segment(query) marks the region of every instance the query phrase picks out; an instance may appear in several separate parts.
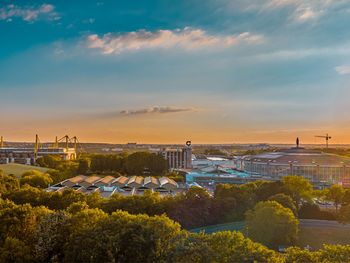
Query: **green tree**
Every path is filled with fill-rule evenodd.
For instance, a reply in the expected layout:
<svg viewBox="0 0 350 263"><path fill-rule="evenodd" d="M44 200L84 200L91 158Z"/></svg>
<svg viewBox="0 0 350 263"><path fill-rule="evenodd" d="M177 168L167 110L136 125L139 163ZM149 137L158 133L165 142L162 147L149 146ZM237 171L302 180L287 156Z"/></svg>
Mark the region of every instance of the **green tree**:
<svg viewBox="0 0 350 263"><path fill-rule="evenodd" d="M198 262L218 262L222 263L241 262L282 262L278 257L278 254L260 244L252 242L250 239L246 238L240 233L236 232L225 231L207 235L202 233L198 234L192 234L177 245L177 246L169 255L169 262L187 263Z"/></svg>
<svg viewBox="0 0 350 263"><path fill-rule="evenodd" d="M342 203L345 192L342 186L338 185L333 185L328 189L327 189L325 197L326 200L331 201L333 202L337 213L340 204Z"/></svg>
<svg viewBox="0 0 350 263"><path fill-rule="evenodd" d="M316 262L323 262L327 263L330 262L335 263L339 263L350 262L350 245L325 245L324 248L319 251L317 257L318 255L318 261Z"/></svg>
<svg viewBox="0 0 350 263"><path fill-rule="evenodd" d="M95 227L86 229L77 233L66 246L65 257L65 262L164 262L168 254L176 245L174 241L178 240L178 236L182 233L180 225L174 222L165 216L159 216L151 217L144 215L131 215L126 212L117 211L106 219L99 222Z"/></svg>
<svg viewBox="0 0 350 263"><path fill-rule="evenodd" d="M317 255L316 254L305 249L303 249L296 247L290 247L286 249L285 254L285 263L299 263L297 262L306 263L317 263L318 261Z"/></svg>
<svg viewBox="0 0 350 263"><path fill-rule="evenodd" d="M184 227L188 229L202 226L212 224L212 215L211 211L212 205L212 198L208 192L205 189L197 187L192 187L186 192L181 195L176 196L172 201L167 207L167 215L172 219L180 223Z"/></svg>
<svg viewBox="0 0 350 263"><path fill-rule="evenodd" d="M1 169L0 171L0 196L5 193L17 190L19 189L19 182L15 176L11 175L5 175Z"/></svg>
<svg viewBox="0 0 350 263"><path fill-rule="evenodd" d="M38 225L36 232L35 252L37 259L41 262L51 262L55 260L61 261L62 257L63 247L69 238L70 232L69 233L70 227L70 215L63 211L59 211L54 213L49 214L42 218L42 219Z"/></svg>
<svg viewBox="0 0 350 263"><path fill-rule="evenodd" d="M284 177L283 177L282 181L286 194L290 195L295 202L298 209L299 209L301 201L302 200L308 200L311 198L312 192L312 186L310 182L308 180L301 176L286 176Z"/></svg>
<svg viewBox="0 0 350 263"><path fill-rule="evenodd" d="M275 201L282 205L284 207L288 208L293 212L296 217L297 215L297 209L295 203L291 197L282 193L281 193L274 195L269 198L268 200L271 201Z"/></svg>
<svg viewBox="0 0 350 263"><path fill-rule="evenodd" d="M350 205L348 204L349 205L344 205L341 207L337 218L339 222L346 224L346 223L350 223Z"/></svg>
<svg viewBox="0 0 350 263"><path fill-rule="evenodd" d="M156 175L160 175L164 173L167 169L167 161L161 155L147 152L136 152L126 157L124 164L126 172L130 175L141 175L147 173Z"/></svg>
<svg viewBox="0 0 350 263"><path fill-rule="evenodd" d="M91 164L91 160L88 158L82 158L84 159L79 159L79 165L77 169L77 173L79 174L86 175L90 169Z"/></svg>
<svg viewBox="0 0 350 263"><path fill-rule="evenodd" d="M255 241L274 248L278 247L280 245L290 245L294 243L297 238L298 230L298 221L290 209L284 207L275 201L268 201L264 202L260 202L255 206L253 210L247 211L246 216L246 221L248 236Z"/></svg>
<svg viewBox="0 0 350 263"><path fill-rule="evenodd" d="M25 263L34 262L34 257L31 248L25 244L25 243L18 239L17 238L7 237L4 242L0 249L0 263Z"/></svg>
<svg viewBox="0 0 350 263"><path fill-rule="evenodd" d="M43 173L33 170L34 171L27 172L23 174L20 180L20 184L22 185L26 185L26 184L34 187L43 188L47 188L51 183L52 185L53 181L49 174Z"/></svg>
<svg viewBox="0 0 350 263"><path fill-rule="evenodd" d="M16 238L28 244L33 244L35 237L35 230L42 217L50 213L51 211L44 207L32 207L28 204L22 205L16 205L10 202L6 201L1 201L1 205L2 207L0 215L0 242L5 240L7 237L11 237Z"/></svg>

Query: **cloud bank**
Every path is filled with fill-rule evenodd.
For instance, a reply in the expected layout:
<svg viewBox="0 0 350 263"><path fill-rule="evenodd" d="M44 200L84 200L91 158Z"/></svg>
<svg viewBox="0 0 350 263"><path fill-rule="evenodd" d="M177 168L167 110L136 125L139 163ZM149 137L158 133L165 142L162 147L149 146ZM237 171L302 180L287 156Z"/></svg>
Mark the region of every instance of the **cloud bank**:
<svg viewBox="0 0 350 263"><path fill-rule="evenodd" d="M101 50L103 54L118 54L129 51L160 48L164 49L175 48L175 47L187 50L192 50L210 47L228 47L238 43L257 44L263 42L264 38L260 35L256 35L249 32L245 32L239 35L219 36L211 35L200 29L193 29L187 27L183 29L150 31L142 30L131 32L124 34L114 34L110 33L106 34L101 37L96 34L90 35L87 38L87 44L89 48Z"/></svg>
<svg viewBox="0 0 350 263"><path fill-rule="evenodd" d="M0 9L0 20L3 20L12 21L12 18L16 18L14 17L20 18L25 21L30 22L34 21L41 17L49 18L53 19L57 18L57 14L54 11L55 7L53 5L49 4L43 4L39 6L35 7L20 7L13 4L10 4Z"/></svg>
<svg viewBox="0 0 350 263"><path fill-rule="evenodd" d="M128 116L137 115L160 114L176 113L181 112L190 112L195 110L192 108L182 108L167 106L153 106L155 107L141 109L131 110L126 110L120 111L120 115Z"/></svg>

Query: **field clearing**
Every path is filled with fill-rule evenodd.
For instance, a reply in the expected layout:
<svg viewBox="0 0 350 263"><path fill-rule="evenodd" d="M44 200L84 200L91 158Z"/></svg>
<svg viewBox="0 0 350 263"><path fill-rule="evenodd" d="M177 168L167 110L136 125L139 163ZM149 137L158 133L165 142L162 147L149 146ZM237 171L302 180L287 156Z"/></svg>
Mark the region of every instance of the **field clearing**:
<svg viewBox="0 0 350 263"><path fill-rule="evenodd" d="M333 244L350 245L350 225L342 225L337 223L333 221L313 220L301 220L300 226L299 239L296 245L300 247L305 247L308 245L313 249L317 250L323 247L323 244ZM205 233L209 234L221 231L239 231L243 233L245 226L244 222L234 222L232 223L222 224L198 228L190 230L192 232L198 233L203 230Z"/></svg>
<svg viewBox="0 0 350 263"><path fill-rule="evenodd" d="M32 170L36 170L42 172L46 172L50 169L41 167L26 165L19 164L13 163L9 163L11 164L0 164L0 170L1 170L6 174L8 175L11 174L15 175L16 177L20 177L23 173Z"/></svg>

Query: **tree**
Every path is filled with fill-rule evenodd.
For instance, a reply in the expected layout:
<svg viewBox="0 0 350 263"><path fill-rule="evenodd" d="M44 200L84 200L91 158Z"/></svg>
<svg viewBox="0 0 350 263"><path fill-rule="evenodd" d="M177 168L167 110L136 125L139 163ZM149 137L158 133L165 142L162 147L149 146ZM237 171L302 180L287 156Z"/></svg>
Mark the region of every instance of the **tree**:
<svg viewBox="0 0 350 263"><path fill-rule="evenodd" d="M342 200L342 204L345 205L346 205L350 204L350 189L345 189L344 191L344 195Z"/></svg>
<svg viewBox="0 0 350 263"><path fill-rule="evenodd" d="M91 164L91 160L88 158L82 158L84 159L79 159L79 165L77 171L78 174L86 175L90 168Z"/></svg>
<svg viewBox="0 0 350 263"><path fill-rule="evenodd" d="M174 222L165 216L160 216L150 217L146 215L131 215L126 212L121 211L117 211L106 219L97 223L95 227L86 229L77 233L66 246L65 257L65 262L165 262L169 253L174 247L179 236L182 232L179 224Z"/></svg>
<svg viewBox="0 0 350 263"><path fill-rule="evenodd" d="M320 250L317 256L318 256L318 261L316 262L328 262L337 263L350 262L350 245L325 245L323 249Z"/></svg>
<svg viewBox="0 0 350 263"><path fill-rule="evenodd" d="M164 173L167 169L167 161L161 155L147 152L136 152L126 157L124 164L126 172L130 175L141 175L147 173L156 175L160 175Z"/></svg>
<svg viewBox="0 0 350 263"><path fill-rule="evenodd" d="M306 263L317 263L317 256L313 253L305 249L303 249L296 247L290 247L286 249L285 254L285 263L295 263L299 262Z"/></svg>
<svg viewBox="0 0 350 263"><path fill-rule="evenodd" d="M268 249L262 245L254 242L244 237L241 233L235 232L225 231L223 232L219 232L208 235L202 233L196 234L192 234L177 245L177 247L169 254L169 262L183 263L202 262L218 262L222 263L241 262L281 262L278 258L278 254L273 251Z"/></svg>
<svg viewBox="0 0 350 263"><path fill-rule="evenodd" d="M260 202L255 206L253 210L247 211L246 216L246 221L248 236L255 241L266 245L269 247L277 248L280 245L290 245L294 243L297 237L299 223L292 211L288 208L284 207L275 201L267 201L265 202Z"/></svg>
<svg viewBox="0 0 350 263"><path fill-rule="evenodd" d="M342 203L342 202L345 192L342 186L338 185L332 185L328 190L327 188L326 194L325 196L326 200L331 201L333 202L337 213L339 205Z"/></svg>
<svg viewBox="0 0 350 263"><path fill-rule="evenodd" d="M45 174L38 171L32 170L34 171L27 172L23 174L21 179L20 180L20 184L23 185L27 184L28 185L35 187L42 188L47 188L51 183L52 185L53 181L49 174Z"/></svg>
<svg viewBox="0 0 350 263"><path fill-rule="evenodd" d="M33 244L35 237L36 228L42 217L50 213L51 211L44 207L32 207L28 204L22 205L16 205L10 202L6 201L1 201L0 225L0 242L5 240L8 237L16 238L28 244Z"/></svg>
<svg viewBox="0 0 350 263"><path fill-rule="evenodd" d="M269 198L268 200L273 201L275 201L282 205L284 207L288 208L292 211L295 216L297 216L297 209L295 203L291 197L282 193L281 193L274 195Z"/></svg>
<svg viewBox="0 0 350 263"><path fill-rule="evenodd" d="M60 259L64 256L62 254L64 245L67 241L69 237L70 231L69 233L70 227L69 223L70 215L63 211L59 211L54 213L49 214L42 218L42 219L38 225L36 232L36 236L35 249L36 255L40 262L51 262L55 259Z"/></svg>
<svg viewBox="0 0 350 263"><path fill-rule="evenodd" d="M299 209L300 205L302 199L308 200L311 198L312 190L312 186L308 180L301 176L284 176L282 180L284 188L286 194L290 195L295 202L298 209Z"/></svg>
<svg viewBox="0 0 350 263"><path fill-rule="evenodd" d="M0 196L5 193L17 190L19 189L19 182L15 176L11 175L5 175L1 169L0 171Z"/></svg>
<svg viewBox="0 0 350 263"><path fill-rule="evenodd" d="M167 215L172 219L180 223L185 228L189 229L206 225L212 224L212 215L211 211L212 205L212 199L208 192L205 189L197 187L192 187L186 192L181 195L176 196L175 198L167 208Z"/></svg>
<svg viewBox="0 0 350 263"><path fill-rule="evenodd" d="M36 162L39 166L43 167L47 167L52 169L56 169L61 163L62 161L60 157L55 155L44 155L36 160Z"/></svg>
<svg viewBox="0 0 350 263"><path fill-rule="evenodd" d="M340 209L338 216L338 221L345 224L348 223L350 223L350 205L343 205Z"/></svg>
<svg viewBox="0 0 350 263"><path fill-rule="evenodd" d="M34 260L33 252L30 247L25 244L25 243L18 239L17 238L7 237L4 242L0 249L0 263L24 263L33 262Z"/></svg>

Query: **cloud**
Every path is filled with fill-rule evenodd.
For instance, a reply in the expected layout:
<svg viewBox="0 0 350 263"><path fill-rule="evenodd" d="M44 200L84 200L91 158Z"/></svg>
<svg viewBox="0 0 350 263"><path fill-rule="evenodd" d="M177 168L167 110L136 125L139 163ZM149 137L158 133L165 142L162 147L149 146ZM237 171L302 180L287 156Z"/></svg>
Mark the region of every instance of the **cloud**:
<svg viewBox="0 0 350 263"><path fill-rule="evenodd" d="M348 65L341 65L343 66L339 66L335 68L336 72L341 75L346 75L350 74L350 66Z"/></svg>
<svg viewBox="0 0 350 263"><path fill-rule="evenodd" d="M329 11L344 4L348 4L350 2L347 0L255 0L249 1L243 0L239 2L239 6L244 9L248 11L257 10L263 12L269 12L283 9L288 8L290 9L290 19L296 22L302 22L314 21L325 14Z"/></svg>
<svg viewBox="0 0 350 263"><path fill-rule="evenodd" d="M141 109L131 110L126 110L120 111L120 115L128 116L135 115L158 114L166 114L171 113L186 112L190 112L195 110L192 108L182 108L167 106L153 106L155 107Z"/></svg>
<svg viewBox="0 0 350 263"><path fill-rule="evenodd" d="M30 22L34 21L40 18L41 17L43 17L51 19L59 19L56 12L54 12L55 7L53 5L49 4L43 4L39 6L33 7L21 7L11 4L0 9L0 20L3 20L12 21L12 18L18 17L25 21Z"/></svg>
<svg viewBox="0 0 350 263"><path fill-rule="evenodd" d="M203 30L199 29L194 29L186 27L185 29L149 31L143 30L135 31L124 34L117 34L115 35L111 33L106 34L101 37L96 34L91 35L87 37L87 43L89 48L94 49L100 49L105 54L119 54L128 51L134 51L138 50L160 48L164 49L175 48L175 47L187 50L194 50L202 48L215 47L228 47L239 43L258 44L264 41L264 37L260 35L256 35L249 32L245 32L238 35L220 36L216 36L208 34Z"/></svg>

